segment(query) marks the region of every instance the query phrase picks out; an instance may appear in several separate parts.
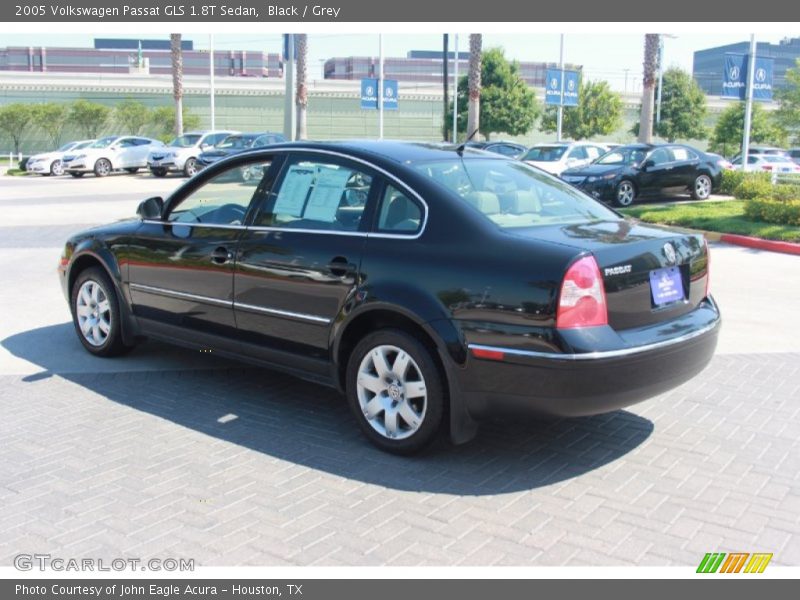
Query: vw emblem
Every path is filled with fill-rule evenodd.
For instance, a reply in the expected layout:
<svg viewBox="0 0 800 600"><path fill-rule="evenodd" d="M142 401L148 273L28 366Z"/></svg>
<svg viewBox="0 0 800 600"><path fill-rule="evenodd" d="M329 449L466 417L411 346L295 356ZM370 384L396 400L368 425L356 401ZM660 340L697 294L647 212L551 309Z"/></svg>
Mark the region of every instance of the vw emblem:
<svg viewBox="0 0 800 600"><path fill-rule="evenodd" d="M558 87L558 81L556 78L552 78L550 83L552 89L557 89Z"/></svg>
<svg viewBox="0 0 800 600"><path fill-rule="evenodd" d="M729 75L731 80L738 80L739 78L740 72L739 67L735 66L732 66L730 70Z"/></svg>
<svg viewBox="0 0 800 600"><path fill-rule="evenodd" d="M766 79L766 70L763 68L758 68L756 72L756 80L760 82L764 82Z"/></svg>
<svg viewBox="0 0 800 600"><path fill-rule="evenodd" d="M675 264L677 259L676 251L671 243L666 243L663 247L663 251L668 264Z"/></svg>

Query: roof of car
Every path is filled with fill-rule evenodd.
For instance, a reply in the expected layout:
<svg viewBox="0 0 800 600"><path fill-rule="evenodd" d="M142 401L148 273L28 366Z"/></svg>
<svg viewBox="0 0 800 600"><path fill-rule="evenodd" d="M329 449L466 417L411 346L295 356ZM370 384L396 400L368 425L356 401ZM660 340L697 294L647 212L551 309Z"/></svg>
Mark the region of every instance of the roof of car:
<svg viewBox="0 0 800 600"><path fill-rule="evenodd" d="M368 160L373 157L377 157L397 163L414 163L452 158L460 146L447 143L417 142L385 140L342 140L340 141L309 141L283 142L269 146L269 150L277 150L285 148L295 148L299 146L313 150L341 151ZM489 158L499 160L509 160L501 155L486 152L474 147L467 146L463 152L463 156L472 156Z"/></svg>

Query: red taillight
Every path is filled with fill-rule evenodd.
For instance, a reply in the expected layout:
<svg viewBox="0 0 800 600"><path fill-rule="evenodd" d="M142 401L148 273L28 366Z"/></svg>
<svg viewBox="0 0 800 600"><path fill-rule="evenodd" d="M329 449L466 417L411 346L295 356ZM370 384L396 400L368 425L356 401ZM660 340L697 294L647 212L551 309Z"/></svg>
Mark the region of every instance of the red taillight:
<svg viewBox="0 0 800 600"><path fill-rule="evenodd" d="M586 256L573 263L566 272L562 283L557 311L556 326L561 329L589 327L607 325L608 321L607 312L607 304L602 277L596 261L593 256Z"/></svg>
<svg viewBox="0 0 800 600"><path fill-rule="evenodd" d="M472 347L471 350L472 354L477 358L500 361L504 360L504 354L502 351L480 348L476 348Z"/></svg>
<svg viewBox="0 0 800 600"><path fill-rule="evenodd" d="M772 171L773 168L772 165L763 165L762 168L765 171Z"/></svg>

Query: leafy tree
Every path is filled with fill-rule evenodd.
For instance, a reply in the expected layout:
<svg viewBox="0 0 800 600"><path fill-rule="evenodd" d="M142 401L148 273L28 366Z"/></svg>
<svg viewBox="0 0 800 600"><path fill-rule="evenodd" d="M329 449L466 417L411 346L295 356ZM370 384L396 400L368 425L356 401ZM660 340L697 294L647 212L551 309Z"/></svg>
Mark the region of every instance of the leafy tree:
<svg viewBox="0 0 800 600"><path fill-rule="evenodd" d="M715 126L710 142L709 149L725 156L731 156L740 150L743 136L745 108L745 102L736 102L722 112ZM762 107L759 103L753 102L752 110L750 142L755 143L766 143L778 145L783 145L786 140L786 133Z"/></svg>
<svg viewBox="0 0 800 600"><path fill-rule="evenodd" d="M606 135L611 133L619 127L622 121L623 105L620 95L612 91L606 81L589 82L581 82L578 107L565 107L563 114L562 132L566 138L577 140L586 139L596 135ZM540 129L548 133L553 133L557 131L557 106L548 106L545 110Z"/></svg>
<svg viewBox="0 0 800 600"><path fill-rule="evenodd" d="M653 122L653 130L656 134L670 142L680 139L692 139L699 140L707 138L708 132L703 122L707 115L706 98L701 88L688 72L677 68L670 68L664 72L661 108L661 118L659 123ZM633 134L638 136L640 124L636 123L631 130Z"/></svg>
<svg viewBox="0 0 800 600"><path fill-rule="evenodd" d="M174 131L176 127L175 120L176 114L174 106L161 106L149 111L150 123L154 128L157 137L163 141L169 141L175 137ZM200 127L200 117L192 112L183 104L182 120L185 131L189 131Z"/></svg>
<svg viewBox="0 0 800 600"><path fill-rule="evenodd" d="M483 53L481 63L480 115L479 132L488 139L492 133L505 133L511 135L522 135L531 130L541 110L534 93L521 78L518 63L506 61L502 48L494 48ZM460 79L458 86L458 132L470 135L472 131L467 132L469 118L467 109L470 98L469 77L465 76ZM452 108L446 121L448 126L452 125ZM447 130L444 137L449 137Z"/></svg>
<svg viewBox="0 0 800 600"><path fill-rule="evenodd" d="M151 120L151 111L142 103L131 99L127 99L117 104L114 110L115 118L130 135L140 135L143 129Z"/></svg>
<svg viewBox="0 0 800 600"><path fill-rule="evenodd" d="M69 110L67 106L63 104L49 102L32 106L32 123L43 131L49 138L53 148L60 146L61 138L67 122L67 118Z"/></svg>
<svg viewBox="0 0 800 600"><path fill-rule="evenodd" d="M87 138L97 138L107 125L112 111L109 107L83 99L80 99L73 102L69 110L69 120L81 131L83 136Z"/></svg>
<svg viewBox="0 0 800 600"><path fill-rule="evenodd" d="M27 132L27 128L33 117L33 111L31 106L23 103L12 103L0 108L0 131L4 132L12 141L14 146L14 152L19 154L21 142Z"/></svg>
<svg viewBox="0 0 800 600"><path fill-rule="evenodd" d="M776 90L775 95L779 103L779 107L775 114L775 118L779 125L792 134L794 143L800 143L800 59L797 59L795 67L786 71L786 84L783 88Z"/></svg>

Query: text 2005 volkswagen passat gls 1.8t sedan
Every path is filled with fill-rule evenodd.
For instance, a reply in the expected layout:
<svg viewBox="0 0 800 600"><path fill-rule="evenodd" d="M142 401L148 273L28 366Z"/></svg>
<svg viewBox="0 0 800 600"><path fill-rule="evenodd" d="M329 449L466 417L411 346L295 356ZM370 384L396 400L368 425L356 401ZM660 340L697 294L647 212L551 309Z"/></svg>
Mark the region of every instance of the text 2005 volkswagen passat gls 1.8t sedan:
<svg viewBox="0 0 800 600"><path fill-rule="evenodd" d="M469 440L479 420L489 414L520 409L558 416L588 415L616 410L673 388L700 372L714 353L721 317L709 291L708 247L701 235L634 223L555 178L521 162L467 148L367 141L363 142L282 144L238 155L204 169L165 200L153 197L141 203L137 218L82 232L68 240L61 261L60 274L80 342L97 356L120 355L145 336L186 345L288 371L342 390L365 436L382 449L403 454L419 450L445 427L454 443ZM242 169L253 174L243 182Z"/></svg>

